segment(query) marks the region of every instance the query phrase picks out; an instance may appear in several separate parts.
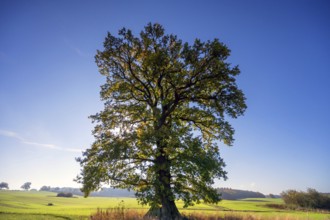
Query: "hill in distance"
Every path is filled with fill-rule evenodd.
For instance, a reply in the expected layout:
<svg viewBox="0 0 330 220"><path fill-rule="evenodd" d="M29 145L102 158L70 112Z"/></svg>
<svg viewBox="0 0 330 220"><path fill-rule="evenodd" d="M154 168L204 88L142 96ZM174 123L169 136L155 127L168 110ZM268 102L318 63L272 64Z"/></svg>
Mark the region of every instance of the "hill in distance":
<svg viewBox="0 0 330 220"><path fill-rule="evenodd" d="M221 198L225 200L235 200L249 198L265 198L267 197L263 194L259 192L255 192L251 191L234 189L228 188L218 188L217 191L222 195Z"/></svg>

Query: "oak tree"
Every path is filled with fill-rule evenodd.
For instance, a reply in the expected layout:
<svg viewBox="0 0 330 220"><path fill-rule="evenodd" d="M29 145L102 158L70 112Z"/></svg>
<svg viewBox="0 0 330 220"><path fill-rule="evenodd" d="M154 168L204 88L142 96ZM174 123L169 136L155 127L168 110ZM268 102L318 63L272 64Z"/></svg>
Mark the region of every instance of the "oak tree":
<svg viewBox="0 0 330 220"><path fill-rule="evenodd" d="M92 116L92 120L97 123L94 130L95 142L77 160L83 167L76 180L83 185L82 189L86 197L92 191L97 190L105 184L118 188L125 188L134 190L140 203L152 205L149 214L156 214L155 210L159 210L157 214L160 219L183 219L175 204L175 199L182 199L186 207L202 200L208 203L220 202L220 196L212 186L215 178L226 178L225 164L219 153L219 142L232 145L234 129L228 122L228 118L235 118L243 114L246 108L244 93L236 86L236 77L240 72L239 68L226 62L231 50L217 39L205 42L196 39L193 44L184 43L174 35L165 33L164 28L159 24L149 23L139 35L135 36L130 29L122 28L116 37L108 32L102 51L97 51L95 58L100 73L106 77L106 82L101 88L100 95L105 104L103 111Z"/></svg>

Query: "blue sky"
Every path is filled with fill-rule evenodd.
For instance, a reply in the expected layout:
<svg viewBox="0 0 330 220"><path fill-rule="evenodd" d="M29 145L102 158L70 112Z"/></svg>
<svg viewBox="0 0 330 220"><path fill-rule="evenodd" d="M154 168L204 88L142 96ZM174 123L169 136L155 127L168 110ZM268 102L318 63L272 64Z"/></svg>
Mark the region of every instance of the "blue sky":
<svg viewBox="0 0 330 220"><path fill-rule="evenodd" d="M107 31L116 34L121 27L128 27L137 35L148 22L158 22L163 25L168 33L174 33L185 42L192 42L196 37L206 41L218 38L232 50L229 62L239 65L242 73L238 79L238 84L246 95L248 108L244 116L232 121L235 131L235 144L231 147L221 146L222 155L227 165L228 181L216 181L216 187L228 187L259 191L263 193L277 193L289 189L305 190L311 187L323 192L330 192L330 150L329 146L330 128L330 2L323 0L231 1L226 0L180 1L63 1L31 1L1 0L0 8L0 180L9 183L10 188L18 188L26 181L32 182L32 188L39 188L44 185L59 186L78 186L73 180L79 172L79 165L74 158L80 156L82 150L88 148L93 141L91 133L93 125L87 117L103 109L99 96L99 90L105 79L98 73L94 58L97 49L101 50Z"/></svg>

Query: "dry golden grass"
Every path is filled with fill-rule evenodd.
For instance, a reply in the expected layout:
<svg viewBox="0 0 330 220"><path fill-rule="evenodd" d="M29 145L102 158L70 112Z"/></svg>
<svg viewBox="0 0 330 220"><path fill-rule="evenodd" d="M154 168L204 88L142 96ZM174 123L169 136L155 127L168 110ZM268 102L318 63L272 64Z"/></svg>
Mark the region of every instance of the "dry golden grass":
<svg viewBox="0 0 330 220"><path fill-rule="evenodd" d="M242 216L235 214L230 213L232 214L214 215L206 215L202 213L195 213L191 214L185 215L189 220L255 220L257 219L249 215L243 216Z"/></svg>
<svg viewBox="0 0 330 220"><path fill-rule="evenodd" d="M145 212L137 210L132 210L121 207L116 207L118 208L111 208L104 210L98 209L96 213L95 213L89 218L92 220L157 220L157 218L144 217ZM260 220L260 218L255 217L249 214L244 214L246 215L231 213L227 213L220 215L206 215L202 213L191 213L185 214L186 213L183 214L187 219L192 220Z"/></svg>
<svg viewBox="0 0 330 220"><path fill-rule="evenodd" d="M284 212L283 215L277 214L272 214L268 216L262 215L255 213L244 212L226 211L222 211L210 213L206 213L202 212L194 212L188 213L182 212L183 216L190 220L291 220L314 219L322 219L330 220L329 215L328 217L324 216L323 218L313 218L313 216L300 216L286 215ZM140 210L128 209L124 207L118 207L116 208L112 208L104 210L98 208L97 212L90 216L90 220L157 220L157 218L150 218L145 217L145 210Z"/></svg>
<svg viewBox="0 0 330 220"><path fill-rule="evenodd" d="M123 207L118 207L114 208L109 208L105 210L99 209L97 209L97 212L92 215L91 215L90 219L93 220L140 220L157 220L154 218L148 218L144 217L145 213L145 210L141 211L142 210L135 210L127 209Z"/></svg>

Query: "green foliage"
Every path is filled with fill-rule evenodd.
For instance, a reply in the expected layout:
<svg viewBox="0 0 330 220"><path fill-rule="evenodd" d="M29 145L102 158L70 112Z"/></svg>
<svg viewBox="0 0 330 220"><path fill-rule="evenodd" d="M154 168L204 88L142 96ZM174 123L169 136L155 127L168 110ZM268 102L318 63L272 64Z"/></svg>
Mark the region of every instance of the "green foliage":
<svg viewBox="0 0 330 220"><path fill-rule="evenodd" d="M287 205L296 206L304 208L322 209L326 209L330 210L330 197L326 195L324 195L320 193L314 189L309 188L306 192L299 191L293 190L288 190L281 193L281 195L284 201Z"/></svg>
<svg viewBox="0 0 330 220"><path fill-rule="evenodd" d="M213 203L220 201L220 196L212 186L214 178L226 178L226 173L223 169L225 164L220 156L218 145L220 141L228 145L232 145L234 130L228 122L227 117L235 118L243 114L246 108L244 93L236 87L236 77L240 72L237 66L232 67L226 60L230 54L230 50L217 39L211 41L203 42L198 39L191 45L184 43L174 35L166 35L163 27L158 24L148 24L138 37L134 36L131 30L121 29L118 37L108 33L104 43L104 51L98 51L95 57L100 73L106 77L106 82L101 88L101 97L105 104L104 110L90 117L97 123L94 130L95 141L91 147L84 152L82 157L76 160L83 166L81 173L76 180L84 185L82 189L87 197L90 192L101 188L103 184L109 184L116 188L123 188L134 189L137 197L142 204L148 204L154 207L179 199L183 200L186 207L202 200L206 202Z"/></svg>

